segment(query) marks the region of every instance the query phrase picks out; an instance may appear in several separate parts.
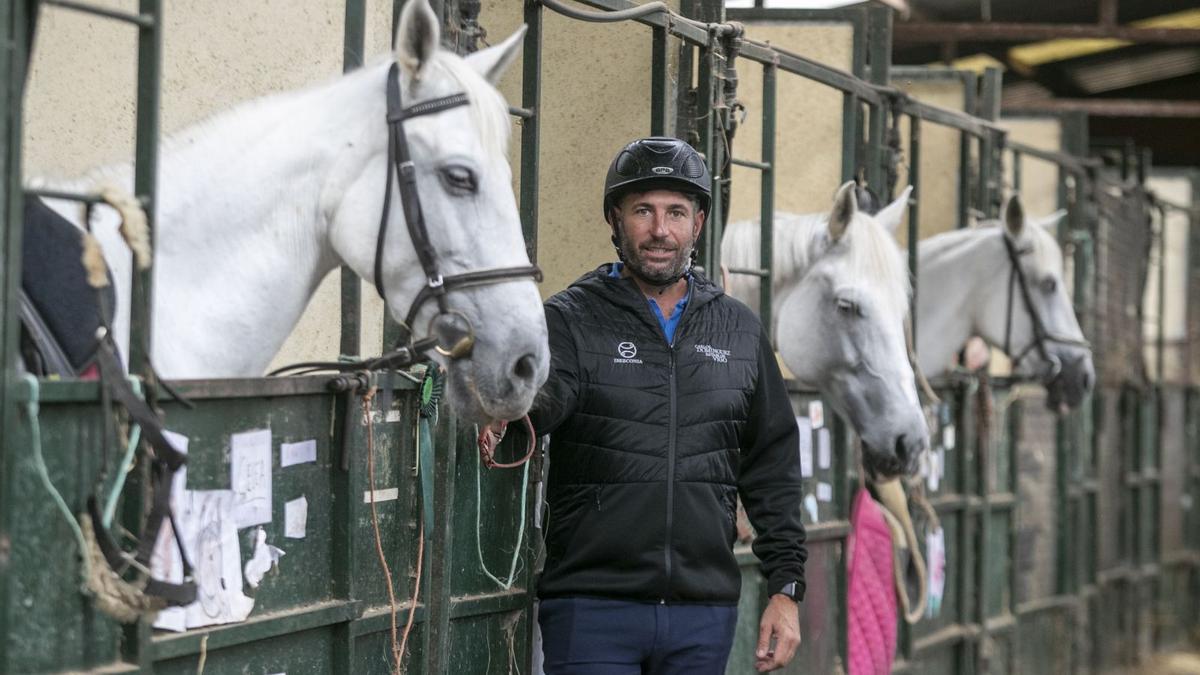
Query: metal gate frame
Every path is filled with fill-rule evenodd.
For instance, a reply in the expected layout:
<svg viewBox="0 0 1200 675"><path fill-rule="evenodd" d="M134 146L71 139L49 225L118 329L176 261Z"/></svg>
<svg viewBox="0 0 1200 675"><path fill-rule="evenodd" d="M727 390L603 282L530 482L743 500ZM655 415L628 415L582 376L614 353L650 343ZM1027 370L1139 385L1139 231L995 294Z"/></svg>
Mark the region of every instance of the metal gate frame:
<svg viewBox="0 0 1200 675"><path fill-rule="evenodd" d="M79 569L64 521L46 507L44 492L30 493L27 459L32 420L17 411L35 395L10 367L0 389L0 435L6 447L0 470L0 671L100 668L107 672L187 672L207 656L210 672L240 672L240 662L280 660L329 644L308 666L339 672L391 671L381 655L390 615L371 558L354 555L368 538L363 529L366 506L355 497L367 484L361 460L365 449L356 397L335 377L189 381L177 387L202 407L192 414L171 401L159 400L174 425L189 428L218 444L227 425L269 426L271 419L298 420L280 436L303 426L319 440L325 469L309 487L333 499L329 515L328 583L286 595L260 595L263 611L240 623L173 634L153 632L148 621L122 627L95 611L72 582ZM500 593L471 562L453 552L473 546L468 534L474 495L454 487L472 477L472 453L457 454L456 445L474 437L445 415L435 434L438 452L433 471L434 531L430 533L409 672L475 670L496 641L523 667L529 663L532 630L529 609L536 541L524 539L516 585ZM4 300L2 352L6 363L15 362L23 193L95 203L95 196L21 188L21 97L38 0L8 3L0 16L3 120L0 208L4 216ZM42 418L58 420L43 427L51 479L78 513L100 461L92 451L100 433L100 392L95 382L43 382L38 397ZM159 0L139 0L139 13L128 14L66 0L43 0L39 3L135 24L139 40L135 193L152 219L156 184L161 28ZM540 29L537 23L527 35L526 105L511 111L525 120L523 178L521 209L527 243L535 248L537 132L532 110L537 99ZM411 586L404 572L412 566L419 498L411 478L391 514L383 513L388 553L401 589ZM150 287L148 271L135 280L131 365L152 397L156 390L147 365ZM379 429L377 437L396 483L405 485L396 468L414 456L408 425ZM360 65L365 25L364 0L347 0L344 48L345 70ZM510 547L519 524L532 530L534 491L528 491L523 524L504 511L480 516L491 540L502 537ZM489 503L506 504L521 490L521 472L487 475L480 490ZM146 476L135 470L124 493L121 517L132 530L139 524ZM343 344L358 350L357 276L346 294ZM414 387L400 383L390 411L409 423L416 419ZM220 452L197 456L192 476L202 484L222 471ZM469 637L472 649L451 649L457 635ZM278 489L298 486L275 471ZM401 613L414 604L405 593L399 599ZM458 10L457 4L434 3L442 10ZM372 416L388 417L377 401ZM46 644L45 635L56 635L54 646ZM51 628L31 636L20 631ZM45 624L46 615L64 625ZM28 527L43 527L36 537Z"/></svg>

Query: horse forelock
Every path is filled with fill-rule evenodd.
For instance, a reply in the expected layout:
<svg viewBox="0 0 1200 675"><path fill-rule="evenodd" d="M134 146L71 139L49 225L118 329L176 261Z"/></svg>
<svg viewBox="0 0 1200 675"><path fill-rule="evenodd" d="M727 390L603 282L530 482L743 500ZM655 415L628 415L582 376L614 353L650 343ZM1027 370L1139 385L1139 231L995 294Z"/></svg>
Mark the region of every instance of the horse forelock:
<svg viewBox="0 0 1200 675"><path fill-rule="evenodd" d="M430 62L425 65L423 77L436 72L443 74L457 86L457 90L466 94L470 102L468 107L474 126L479 133L483 149L491 156L506 157L511 129L507 103L502 94L464 59L448 51L438 50Z"/></svg>
<svg viewBox="0 0 1200 675"><path fill-rule="evenodd" d="M858 211L838 242L829 247L829 254L838 256L851 280L861 282L883 306L898 309L903 314L908 311L911 286L910 275L904 257L891 234L873 217Z"/></svg>

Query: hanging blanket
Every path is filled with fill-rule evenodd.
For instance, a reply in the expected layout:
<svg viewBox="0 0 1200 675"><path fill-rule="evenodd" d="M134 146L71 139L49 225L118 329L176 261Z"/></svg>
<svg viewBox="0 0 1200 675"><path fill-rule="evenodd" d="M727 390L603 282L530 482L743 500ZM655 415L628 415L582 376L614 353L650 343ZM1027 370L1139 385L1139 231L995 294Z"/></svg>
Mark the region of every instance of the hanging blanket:
<svg viewBox="0 0 1200 675"><path fill-rule="evenodd" d="M897 603L895 589L891 532L880 507L866 489L859 489L852 509L851 524L852 528L847 546L848 592L848 645L849 675L887 675L891 671L897 640Z"/></svg>

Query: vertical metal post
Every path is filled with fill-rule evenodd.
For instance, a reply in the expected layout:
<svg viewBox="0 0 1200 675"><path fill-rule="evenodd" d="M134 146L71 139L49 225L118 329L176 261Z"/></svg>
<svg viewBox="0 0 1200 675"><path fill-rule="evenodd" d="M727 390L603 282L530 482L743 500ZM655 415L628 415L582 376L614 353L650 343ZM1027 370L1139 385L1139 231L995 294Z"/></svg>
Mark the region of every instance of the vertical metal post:
<svg viewBox="0 0 1200 675"><path fill-rule="evenodd" d="M349 266L343 265L340 270L340 333L339 350L342 355L357 355L360 350L361 326L361 285L359 277ZM362 65L365 40L365 0L346 0L344 12L343 72L354 70Z"/></svg>
<svg viewBox="0 0 1200 675"><path fill-rule="evenodd" d="M870 81L876 84L885 85L889 84L890 74L892 9L881 6L873 6L868 9L868 24L870 71ZM867 185L881 195L885 190L888 157L885 138L888 112L888 105L884 102L870 107L867 167Z"/></svg>
<svg viewBox="0 0 1200 675"><path fill-rule="evenodd" d="M537 262L539 181L541 68L541 52L543 27L541 5L535 0L525 0L524 19L527 29L524 39L522 72L522 107L533 112L532 116L522 119L520 183L520 213L527 252L532 261Z"/></svg>
<svg viewBox="0 0 1200 675"><path fill-rule="evenodd" d="M1013 150L1011 153L1011 189L1013 193L1021 193L1022 177L1022 163L1023 157L1021 151Z"/></svg>
<svg viewBox="0 0 1200 675"><path fill-rule="evenodd" d="M138 27L138 61L134 182L134 190L147 215L147 235L153 252L156 226L157 180L160 90L161 44L161 13L159 0L139 0L139 12L154 17L153 21ZM134 271L131 289L131 329L129 351L129 368L131 373L141 373L148 376L151 345L152 270Z"/></svg>
<svg viewBox="0 0 1200 675"><path fill-rule="evenodd" d="M970 210L972 201L970 164L971 136L963 130L959 135L960 149L959 158L958 211L958 227L963 228L969 224ZM974 114L976 109L977 77L974 73L963 73L964 105L964 111L970 114Z"/></svg>
<svg viewBox="0 0 1200 675"><path fill-rule="evenodd" d="M998 215L1000 192L996 185L999 175L997 157L1002 139L992 132L987 132L980 138L979 153L980 182L979 187L979 206L985 217L994 217ZM984 74L978 115L993 122L999 118L1001 75L1000 69L987 68Z"/></svg>
<svg viewBox="0 0 1200 675"><path fill-rule="evenodd" d="M892 46L892 10L887 7L874 5L868 8L868 22L870 73L870 81L876 84L885 85L890 84L890 66ZM880 194L885 192L888 163L888 150L886 141L889 107L885 101L881 106L872 107L870 121L870 149L868 153L868 180L870 187Z"/></svg>
<svg viewBox="0 0 1200 675"><path fill-rule="evenodd" d="M669 92L668 53L669 37L665 28L655 26L652 30L652 39L651 90L650 94L651 106L650 112L651 120L651 136L663 136L668 134L667 126L669 118L670 102Z"/></svg>
<svg viewBox="0 0 1200 675"><path fill-rule="evenodd" d="M913 189L909 199L908 210L907 238L908 260L911 282L910 324L911 328L912 348L916 353L918 332L917 311L919 295L918 274L919 256L918 252L919 236L919 203L921 196L920 180L921 140L921 126L919 117L913 114L909 119L910 143L908 180Z"/></svg>
<svg viewBox="0 0 1200 675"><path fill-rule="evenodd" d="M714 238L717 228L717 221L721 212L719 175L721 166L718 156L718 145L715 141L715 129L717 122L714 118L714 88L715 84L713 47L711 43L699 49L699 73L696 117L700 122L700 152L705 156L712 179L712 198L708 215L701 239L702 246L698 258L706 273L714 275L716 258L715 248L719 247L719 239Z"/></svg>
<svg viewBox="0 0 1200 675"><path fill-rule="evenodd" d="M0 353L4 366L0 372L0 436L6 448L12 448L20 433L17 414L16 369L10 366L18 360L18 298L21 281L21 259L23 220L23 204L21 179L22 95L29 51L30 27L37 7L31 0L16 0L0 7L0 146L0 222L3 226L3 236L0 240ZM8 636L14 623L12 577L9 573L10 555L0 556L0 632L7 637L0 639L0 671L10 672ZM0 457L0 541L10 547L12 489L15 469L23 463L22 453L9 450Z"/></svg>
<svg viewBox="0 0 1200 675"><path fill-rule="evenodd" d="M854 179L858 168L858 150L862 133L861 110L861 103L857 97L849 93L843 93L842 142L842 182ZM864 13L861 21L854 22L851 71L857 78L864 78L866 73L867 43L866 17Z"/></svg>
<svg viewBox="0 0 1200 675"><path fill-rule="evenodd" d="M760 279L760 291L759 304L761 323L769 329L772 324L772 312L771 293L773 282L773 227L774 210L776 125L777 109L776 92L777 66L766 64L763 68L761 161L764 166L760 173L760 268L766 271Z"/></svg>

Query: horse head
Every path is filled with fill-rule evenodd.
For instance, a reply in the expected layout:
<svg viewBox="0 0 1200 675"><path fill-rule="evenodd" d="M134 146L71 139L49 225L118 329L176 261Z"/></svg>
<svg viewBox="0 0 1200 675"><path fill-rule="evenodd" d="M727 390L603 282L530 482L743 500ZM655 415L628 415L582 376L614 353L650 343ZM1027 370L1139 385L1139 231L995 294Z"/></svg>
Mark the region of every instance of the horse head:
<svg viewBox="0 0 1200 675"><path fill-rule="evenodd" d="M391 316L417 337L439 336L449 347L464 336L474 339L466 350L440 349L429 354L448 371L447 401L458 414L473 422L515 419L525 414L548 373L548 348L542 303L531 275L512 274L480 283L450 284L451 276L529 267L507 156L509 125L507 105L494 85L519 52L523 28L500 44L462 58L440 48L439 22L425 0L406 3L397 29L394 70L398 75L398 92L404 109L417 111L401 123L412 166L397 161L397 175L412 171L420 204L403 204L405 197L396 180L388 181L389 151L388 126L383 124L386 80L378 80L377 123L356 153L364 159L349 172L344 192L333 211L329 238L336 254L365 280L376 281ZM428 238L424 263L408 224L419 208ZM437 303L431 299L409 312L422 290L435 288L443 275L447 281L445 295ZM444 107L438 101L465 93L467 102ZM427 272L430 258L438 268L433 284ZM384 209L384 185L390 192L390 208ZM421 111L421 103L438 109Z"/></svg>
<svg viewBox="0 0 1200 675"><path fill-rule="evenodd" d="M807 258L807 268L779 302L775 336L783 361L801 383L818 388L836 409L848 419L862 439L865 469L876 476L893 476L914 470L918 454L928 446L928 432L919 402L905 338L904 323L909 307L908 271L901 254L885 227L874 217L859 211L852 181L839 188L825 227L817 227L806 241L797 243L797 256Z"/></svg>
<svg viewBox="0 0 1200 675"><path fill-rule="evenodd" d="M986 299L978 307L976 321L982 337L994 345L1001 346L1013 361L1015 373L1038 378L1047 387L1047 405L1055 410L1078 406L1091 389L1095 378L1091 352L1083 336L1063 279L1063 253L1051 230L1065 214L1063 210L1037 220L1027 218L1019 197L1013 195L1005 205L1002 223L1004 250L1000 255L1008 257L1007 273L996 275L987 282L989 288L982 294Z"/></svg>

